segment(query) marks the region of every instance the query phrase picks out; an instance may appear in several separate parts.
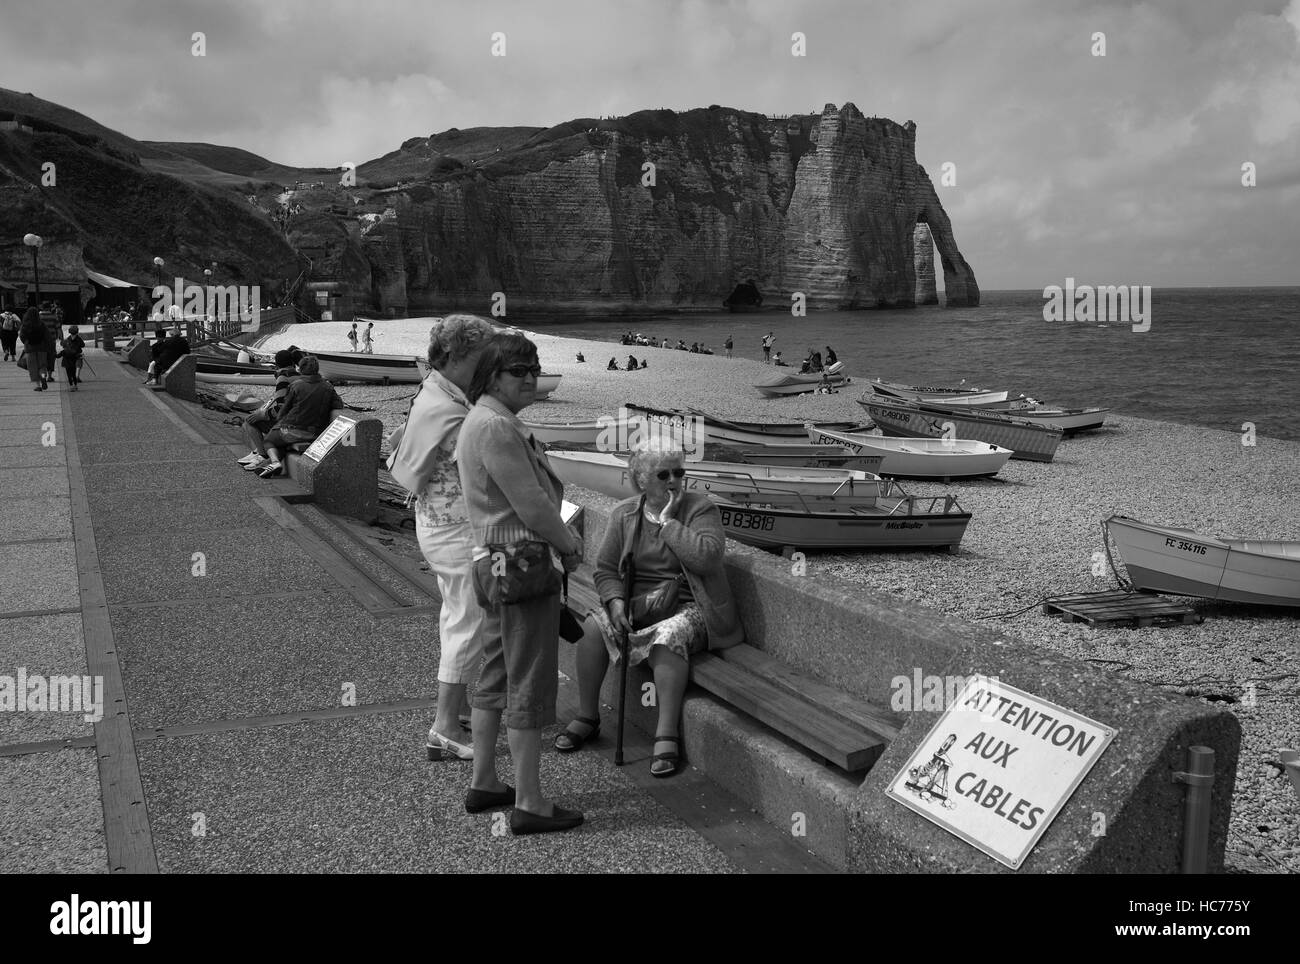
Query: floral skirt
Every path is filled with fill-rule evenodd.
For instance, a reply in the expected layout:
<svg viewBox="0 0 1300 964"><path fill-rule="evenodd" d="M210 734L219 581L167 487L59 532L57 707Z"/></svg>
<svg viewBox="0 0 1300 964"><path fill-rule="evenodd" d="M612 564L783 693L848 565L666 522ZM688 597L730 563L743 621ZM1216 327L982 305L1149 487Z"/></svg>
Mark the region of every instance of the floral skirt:
<svg viewBox="0 0 1300 964"><path fill-rule="evenodd" d="M629 665L634 666L645 660L654 646L663 646L689 664L691 654L702 651L707 645L707 628L701 609L694 603L687 603L675 613L667 618L629 635ZM619 635L603 607L589 611L588 616L595 620L601 632L612 663L617 663L619 658Z"/></svg>

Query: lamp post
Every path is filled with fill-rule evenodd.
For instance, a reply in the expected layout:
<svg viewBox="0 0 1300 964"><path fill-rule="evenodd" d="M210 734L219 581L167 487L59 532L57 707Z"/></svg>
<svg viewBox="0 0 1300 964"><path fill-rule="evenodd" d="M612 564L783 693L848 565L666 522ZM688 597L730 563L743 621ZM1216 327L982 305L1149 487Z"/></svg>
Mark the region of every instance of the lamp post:
<svg viewBox="0 0 1300 964"><path fill-rule="evenodd" d="M156 287L161 285L161 277L162 269L165 263L161 257L154 257L153 262L155 268L156 282ZM161 330L159 322L155 318L155 333Z"/></svg>
<svg viewBox="0 0 1300 964"><path fill-rule="evenodd" d="M43 244L43 238L35 234L29 233L23 237L23 243L30 248L32 257L35 288L35 298L36 306L39 312L41 303L40 294L38 260L38 250Z"/></svg>

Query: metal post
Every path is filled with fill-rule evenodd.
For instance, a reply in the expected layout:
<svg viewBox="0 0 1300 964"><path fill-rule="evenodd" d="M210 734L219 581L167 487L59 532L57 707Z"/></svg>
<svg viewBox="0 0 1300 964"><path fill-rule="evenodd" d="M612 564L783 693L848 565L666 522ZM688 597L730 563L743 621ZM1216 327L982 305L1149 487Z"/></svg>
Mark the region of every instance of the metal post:
<svg viewBox="0 0 1300 964"><path fill-rule="evenodd" d="M39 311L41 304L41 295L40 291L37 246L31 247L35 287L36 305Z"/></svg>
<svg viewBox="0 0 1300 964"><path fill-rule="evenodd" d="M1202 746L1191 746L1188 751L1188 772L1179 771L1173 774L1174 782L1187 784L1183 841L1182 873L1187 874L1203 874L1207 872L1209 823L1211 811L1211 796L1214 779L1214 749Z"/></svg>

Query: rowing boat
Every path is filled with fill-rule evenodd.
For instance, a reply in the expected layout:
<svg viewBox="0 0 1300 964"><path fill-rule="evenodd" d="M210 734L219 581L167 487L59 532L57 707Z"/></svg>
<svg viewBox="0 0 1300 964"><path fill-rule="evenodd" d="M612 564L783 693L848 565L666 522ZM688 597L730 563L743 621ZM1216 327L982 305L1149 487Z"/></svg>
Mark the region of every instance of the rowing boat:
<svg viewBox="0 0 1300 964"><path fill-rule="evenodd" d="M1220 600L1278 606L1300 607L1300 541L1227 539L1204 535L1190 530L1149 524L1120 515L1112 515L1102 523L1108 536L1114 540L1128 576L1136 589Z"/></svg>
<svg viewBox="0 0 1300 964"><path fill-rule="evenodd" d="M710 461L687 463L684 489L688 491L730 493L770 493L789 496L879 495L882 480L875 474L856 470L795 467ZM567 485L576 485L617 498L638 494L631 481L627 458L613 453L549 450L547 454L552 470Z"/></svg>
<svg viewBox="0 0 1300 964"><path fill-rule="evenodd" d="M250 363L241 363L221 357L196 353L195 381L213 384L244 385L275 385L276 371L273 365Z"/></svg>
<svg viewBox="0 0 1300 964"><path fill-rule="evenodd" d="M878 455L884 459L876 471L883 476L948 480L996 475L1013 455L1012 450L974 439L889 438L882 436L830 431L809 424L806 429L808 438L816 445L835 445L866 455Z"/></svg>
<svg viewBox="0 0 1300 964"><path fill-rule="evenodd" d="M623 407L629 418L641 417L657 429L665 428L671 433L685 433L686 438L699 440L700 444L709 443L731 446L767 446L804 438L806 431L804 422L761 423L729 421L696 409L680 410L665 410L627 403ZM818 423L837 429L859 430L865 427L836 422L832 423ZM799 431L792 431L796 425Z"/></svg>
<svg viewBox="0 0 1300 964"><path fill-rule="evenodd" d="M1051 462L1063 436L1062 429L1029 421L1003 413L984 410L965 410L958 406L944 406L932 403L909 402L901 399L893 401L873 395L859 401L882 431L888 435L911 438L974 439L1012 450L1012 459Z"/></svg>
<svg viewBox="0 0 1300 964"><path fill-rule="evenodd" d="M891 398L898 398L915 401L934 400L960 400L961 404L982 405L1008 402L1009 391L987 391L979 389L910 386L876 379L867 383L868 390L874 394Z"/></svg>
<svg viewBox="0 0 1300 964"><path fill-rule="evenodd" d="M774 397L803 394L814 392L822 388L838 388L851 380L842 374L826 372L806 373L791 372L775 374L755 383L754 387L765 397Z"/></svg>
<svg viewBox="0 0 1300 964"><path fill-rule="evenodd" d="M774 441L788 441L792 439L804 439L808 422L757 422L722 418L700 409L688 406L686 411L704 419L706 424L712 424L719 428L764 436L772 436ZM814 426L835 431L854 432L862 431L871 426L852 422L816 422ZM650 412L656 410L644 409L642 411Z"/></svg>
<svg viewBox="0 0 1300 964"><path fill-rule="evenodd" d="M742 500L713 497L718 506L723 527L729 537L760 548L835 551L943 548L956 553L972 515L963 511L952 496L928 498L929 505L919 510L926 500L911 496L893 497L881 495L875 506L847 505L842 508L772 500L764 495ZM942 510L934 511L940 502Z"/></svg>
<svg viewBox="0 0 1300 964"><path fill-rule="evenodd" d="M310 351L318 359L321 377L335 383L348 382L359 382L388 384L421 382L428 373L427 360L415 355L391 355L345 352Z"/></svg>

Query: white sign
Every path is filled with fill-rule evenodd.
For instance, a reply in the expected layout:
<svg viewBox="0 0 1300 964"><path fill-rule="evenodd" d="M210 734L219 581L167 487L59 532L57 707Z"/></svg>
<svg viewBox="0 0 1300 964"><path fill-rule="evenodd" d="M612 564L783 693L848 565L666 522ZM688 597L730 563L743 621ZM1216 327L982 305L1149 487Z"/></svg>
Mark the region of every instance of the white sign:
<svg viewBox="0 0 1300 964"><path fill-rule="evenodd" d="M354 429L356 424L355 420L342 416L337 416L322 434L318 436L304 454L319 462L346 436Z"/></svg>
<svg viewBox="0 0 1300 964"><path fill-rule="evenodd" d="M972 677L888 787L886 794L1013 869L1017 869L1113 739L1114 729L1016 688L985 677Z"/></svg>

